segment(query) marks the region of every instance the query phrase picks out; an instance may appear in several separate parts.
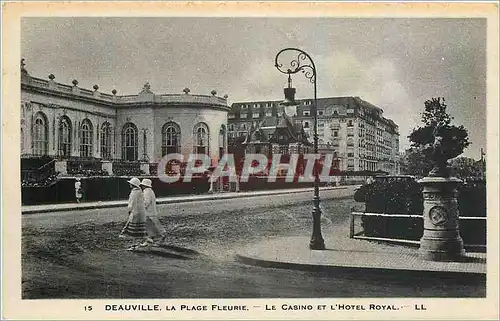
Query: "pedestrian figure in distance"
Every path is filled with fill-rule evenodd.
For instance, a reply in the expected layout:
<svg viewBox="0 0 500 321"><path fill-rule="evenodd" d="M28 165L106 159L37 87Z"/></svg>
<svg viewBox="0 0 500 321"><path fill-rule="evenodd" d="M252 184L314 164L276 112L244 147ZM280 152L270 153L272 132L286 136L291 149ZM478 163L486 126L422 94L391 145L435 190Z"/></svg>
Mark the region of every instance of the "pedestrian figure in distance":
<svg viewBox="0 0 500 321"><path fill-rule="evenodd" d="M77 203L80 203L80 199L81 199L83 195L82 192L81 184L81 180L80 178L76 178L76 181L74 185L75 191L75 195Z"/></svg>
<svg viewBox="0 0 500 321"><path fill-rule="evenodd" d="M129 216L127 221L119 236L122 237L131 237L137 239L143 239L147 236L146 225L146 217L144 200L143 193L140 187L140 179L134 177L128 181L131 191L129 197L128 206L128 210ZM129 250L135 249L139 244L134 244Z"/></svg>
<svg viewBox="0 0 500 321"><path fill-rule="evenodd" d="M146 215L146 227L149 238L145 241L152 243L155 241L163 242L166 237L166 231L164 227L159 220L157 215L156 200L156 196L152 188L152 181L149 179L143 179L140 185L143 191L145 205Z"/></svg>

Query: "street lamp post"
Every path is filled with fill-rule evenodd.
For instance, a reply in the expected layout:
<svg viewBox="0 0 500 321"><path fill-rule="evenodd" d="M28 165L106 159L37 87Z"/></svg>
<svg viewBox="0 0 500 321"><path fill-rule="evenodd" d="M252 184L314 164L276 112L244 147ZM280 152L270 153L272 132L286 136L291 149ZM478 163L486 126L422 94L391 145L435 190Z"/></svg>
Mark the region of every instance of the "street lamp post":
<svg viewBox="0 0 500 321"><path fill-rule="evenodd" d="M302 72L305 76L314 86L314 106L313 110L314 120L314 133L313 137L314 143L314 153L318 155L318 137L317 114L317 100L316 69L314 62L310 56L305 51L295 48L285 48L278 52L275 58L275 66L280 72L288 75L288 88L284 89L285 97L284 105L296 105L294 97L295 95L295 88L291 88L291 75L300 72ZM319 191L319 174L317 166L317 160L315 160L314 173L314 187L313 208L312 212L313 220L313 229L309 247L314 250L324 250L325 246L321 231L321 214ZM280 56L284 53L288 53L293 54L294 59L289 62L289 67L284 67L283 63L279 62Z"/></svg>

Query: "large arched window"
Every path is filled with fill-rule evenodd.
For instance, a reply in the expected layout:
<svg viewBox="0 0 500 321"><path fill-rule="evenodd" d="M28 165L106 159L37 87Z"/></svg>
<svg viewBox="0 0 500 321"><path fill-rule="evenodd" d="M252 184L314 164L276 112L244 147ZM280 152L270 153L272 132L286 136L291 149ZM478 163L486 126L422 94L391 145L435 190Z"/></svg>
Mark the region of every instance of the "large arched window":
<svg viewBox="0 0 500 321"><path fill-rule="evenodd" d="M219 132L219 137L218 141L219 149L219 158L223 158L221 157L225 154L226 146L226 126L223 124L220 129Z"/></svg>
<svg viewBox="0 0 500 321"><path fill-rule="evenodd" d="M93 153L93 143L92 145L93 139L93 127L91 121L88 119L84 119L81 124L80 127L80 156L83 157L92 157Z"/></svg>
<svg viewBox="0 0 500 321"><path fill-rule="evenodd" d="M34 117L33 130L33 154L38 155L47 155L48 151L48 122L46 116L42 112L38 112Z"/></svg>
<svg viewBox="0 0 500 321"><path fill-rule="evenodd" d="M104 159L108 160L112 158L111 155L112 142L111 141L111 124L108 122L104 122L101 127L100 144L100 148L101 158Z"/></svg>
<svg viewBox="0 0 500 321"><path fill-rule="evenodd" d="M168 122L162 126L162 156L169 154L176 153L180 153L180 148L181 130L179 125L173 122Z"/></svg>
<svg viewBox="0 0 500 321"><path fill-rule="evenodd" d="M129 161L138 161L138 130L136 126L132 123L126 123L123 128L122 135L122 159Z"/></svg>
<svg viewBox="0 0 500 321"><path fill-rule="evenodd" d="M201 154L209 154L209 131L208 126L204 123L199 123L195 125L193 135L194 133L193 141L194 149L194 153Z"/></svg>
<svg viewBox="0 0 500 321"><path fill-rule="evenodd" d="M72 141L71 139L72 127L70 119L66 116L62 116L59 121L58 133L59 141L59 155L65 157L69 157L71 153L71 145Z"/></svg>

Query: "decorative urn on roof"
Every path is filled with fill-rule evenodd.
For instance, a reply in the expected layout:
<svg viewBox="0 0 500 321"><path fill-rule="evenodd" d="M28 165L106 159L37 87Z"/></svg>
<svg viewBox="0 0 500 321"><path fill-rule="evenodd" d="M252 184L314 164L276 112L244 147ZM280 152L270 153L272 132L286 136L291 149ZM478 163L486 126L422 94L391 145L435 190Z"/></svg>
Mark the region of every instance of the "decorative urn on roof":
<svg viewBox="0 0 500 321"><path fill-rule="evenodd" d="M140 94L144 94L146 93L148 94L152 94L153 92L151 90L151 86L149 82L146 82L143 86L143 88L140 93Z"/></svg>

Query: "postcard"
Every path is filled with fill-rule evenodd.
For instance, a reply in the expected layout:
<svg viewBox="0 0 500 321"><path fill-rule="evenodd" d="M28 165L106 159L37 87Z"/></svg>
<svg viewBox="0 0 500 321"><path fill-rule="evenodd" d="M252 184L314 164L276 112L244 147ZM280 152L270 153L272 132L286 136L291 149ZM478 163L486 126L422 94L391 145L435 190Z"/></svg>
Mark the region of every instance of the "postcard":
<svg viewBox="0 0 500 321"><path fill-rule="evenodd" d="M11 2L3 4L2 138L2 317L6 319L144 319L148 320L181 319L498 319L498 145L499 32L498 3L172 2Z"/></svg>

